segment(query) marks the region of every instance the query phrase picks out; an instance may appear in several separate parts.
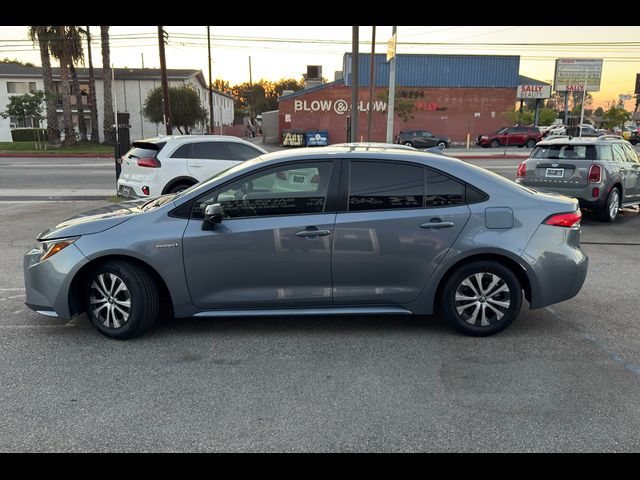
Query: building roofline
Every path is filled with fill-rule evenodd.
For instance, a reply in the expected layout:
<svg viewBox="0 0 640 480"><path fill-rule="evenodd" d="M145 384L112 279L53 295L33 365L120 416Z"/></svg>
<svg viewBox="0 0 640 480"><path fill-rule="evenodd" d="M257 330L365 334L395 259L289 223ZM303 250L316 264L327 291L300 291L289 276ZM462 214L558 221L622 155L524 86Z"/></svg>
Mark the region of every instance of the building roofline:
<svg viewBox="0 0 640 480"><path fill-rule="evenodd" d="M291 94L284 96L279 97L278 100L279 101L285 100L309 93L321 90L325 88L332 87L340 84L344 84L344 79L339 79L334 81L323 84L306 89L296 91Z"/></svg>

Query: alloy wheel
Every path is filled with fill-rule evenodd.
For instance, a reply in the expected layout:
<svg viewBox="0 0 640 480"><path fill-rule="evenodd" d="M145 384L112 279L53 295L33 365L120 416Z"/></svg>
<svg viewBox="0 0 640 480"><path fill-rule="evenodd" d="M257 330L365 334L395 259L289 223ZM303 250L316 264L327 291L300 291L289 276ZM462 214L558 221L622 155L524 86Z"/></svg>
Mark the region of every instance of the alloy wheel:
<svg viewBox="0 0 640 480"><path fill-rule="evenodd" d="M501 277L493 273L482 272L472 274L460 283L455 293L455 308L457 313L462 320L472 325L485 327L500 321L508 311L511 304L511 297L508 285Z"/></svg>
<svg viewBox="0 0 640 480"><path fill-rule="evenodd" d="M112 273L103 273L98 275L90 285L89 307L96 319L100 321L105 327L115 329L121 328L128 322L131 311L131 295L124 281L119 277Z"/></svg>
<svg viewBox="0 0 640 480"><path fill-rule="evenodd" d="M612 220L616 217L619 209L619 205L620 199L618 191L615 187L611 192L608 206L609 210L609 216Z"/></svg>

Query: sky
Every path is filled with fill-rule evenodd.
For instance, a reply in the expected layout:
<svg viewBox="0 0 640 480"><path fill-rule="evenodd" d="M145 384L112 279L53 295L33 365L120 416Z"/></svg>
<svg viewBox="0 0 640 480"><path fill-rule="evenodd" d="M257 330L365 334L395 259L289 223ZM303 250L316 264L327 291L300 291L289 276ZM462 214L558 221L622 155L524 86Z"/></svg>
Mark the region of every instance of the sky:
<svg viewBox="0 0 640 480"><path fill-rule="evenodd" d="M636 73L640 73L640 27L626 26L397 26L398 53L521 55L520 74L540 80L552 82L556 58L604 58L601 91L593 93L593 107L607 108L621 94L634 94ZM352 26L211 26L212 50L212 77L227 80L232 85L249 81L249 56L253 82L262 79L301 78L308 65L321 65L324 77L332 82L335 70L341 70L343 53L351 50ZM141 68L159 68L157 26L112 26L110 30L111 40L111 60L115 67ZM166 52L167 68L200 68L207 79L208 74L206 26L165 26L170 38ZM27 26L0 27L0 58L8 57L40 64L39 51L27 40ZM376 31L376 53L386 53L386 43L392 32L392 26L377 26ZM360 26L360 53L371 52L372 26ZM94 66L101 66L99 28L92 25ZM628 110L634 109L635 100L628 100L625 105Z"/></svg>

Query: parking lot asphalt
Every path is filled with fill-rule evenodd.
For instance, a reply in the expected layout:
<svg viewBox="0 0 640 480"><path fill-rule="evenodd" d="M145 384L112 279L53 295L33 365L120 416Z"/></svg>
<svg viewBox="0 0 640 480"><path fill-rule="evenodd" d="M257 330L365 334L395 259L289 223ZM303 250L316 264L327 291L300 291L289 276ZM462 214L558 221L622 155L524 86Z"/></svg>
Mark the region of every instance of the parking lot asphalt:
<svg viewBox="0 0 640 480"><path fill-rule="evenodd" d="M70 216L104 204L99 201L0 201L0 243L5 248L0 270L0 446L2 452L106 451L110 452L181 451L270 451L589 452L627 452L640 450L640 319L636 302L640 254L640 213L625 210L614 225L602 224L586 213L583 222L582 246L591 259L585 286L574 299L539 310L529 310L526 303L512 327L490 338L471 338L457 334L439 317L354 317L230 319L173 319L162 322L142 338L124 342L101 337L82 315L68 322L41 316L25 308L21 258L41 230Z"/></svg>

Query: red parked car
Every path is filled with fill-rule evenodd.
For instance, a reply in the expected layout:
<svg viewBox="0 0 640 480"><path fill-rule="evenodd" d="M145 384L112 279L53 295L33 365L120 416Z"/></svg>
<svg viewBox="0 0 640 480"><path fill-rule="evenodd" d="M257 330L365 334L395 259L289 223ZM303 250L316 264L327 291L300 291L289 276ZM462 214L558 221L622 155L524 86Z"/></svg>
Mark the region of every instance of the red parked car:
<svg viewBox="0 0 640 480"><path fill-rule="evenodd" d="M505 127L492 134L484 135L478 135L475 144L487 148L485 147L497 148L501 146L514 146L532 148L541 140L543 136L538 127L524 127L519 126L515 127Z"/></svg>

